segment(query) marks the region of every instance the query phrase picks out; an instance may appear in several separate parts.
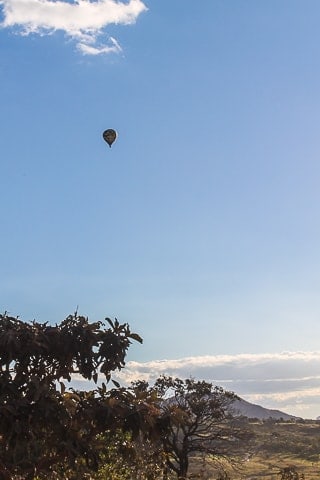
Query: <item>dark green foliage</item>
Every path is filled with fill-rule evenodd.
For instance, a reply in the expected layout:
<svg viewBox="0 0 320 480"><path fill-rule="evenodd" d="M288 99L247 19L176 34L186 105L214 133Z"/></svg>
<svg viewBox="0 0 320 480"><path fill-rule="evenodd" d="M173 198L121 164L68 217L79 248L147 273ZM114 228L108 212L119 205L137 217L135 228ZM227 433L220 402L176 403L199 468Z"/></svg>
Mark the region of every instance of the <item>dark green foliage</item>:
<svg viewBox="0 0 320 480"><path fill-rule="evenodd" d="M300 478L303 479L304 477L303 473L301 476L300 476L295 466L287 466L289 467L285 467L280 470L279 475L281 480L299 480Z"/></svg>
<svg viewBox="0 0 320 480"><path fill-rule="evenodd" d="M67 391L63 381L70 381L74 373L85 379L97 382L100 371L109 382L112 371L123 368L127 350L133 340L141 341L139 336L131 332L127 324L120 324L107 319L108 329L103 322L89 323L87 318L75 314L70 316L59 325L52 326L35 322L27 323L4 314L0 316L0 480L12 480L16 474L25 479L59 477L59 470L70 473L69 477L65 472L61 478L72 478L73 473L89 471L98 467L100 447L97 435L106 430L121 428L138 428L129 420L134 413L140 419L138 411L124 392L107 391L105 386L89 392Z"/></svg>
<svg viewBox="0 0 320 480"><path fill-rule="evenodd" d="M156 443L145 437L141 432L137 438L133 439L129 432L125 433L119 431L111 434L107 434L104 438L105 443L107 447L104 454L104 465L100 468L98 473L93 477L97 480L125 480L138 479L153 480L162 478L163 464L161 445L159 444L160 450L156 447Z"/></svg>

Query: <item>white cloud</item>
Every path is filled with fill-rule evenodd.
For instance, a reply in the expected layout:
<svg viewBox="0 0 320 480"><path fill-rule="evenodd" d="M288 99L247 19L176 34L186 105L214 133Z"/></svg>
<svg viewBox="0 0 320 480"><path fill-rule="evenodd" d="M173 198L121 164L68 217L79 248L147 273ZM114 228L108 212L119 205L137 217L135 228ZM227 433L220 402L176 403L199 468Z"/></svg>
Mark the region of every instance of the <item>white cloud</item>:
<svg viewBox="0 0 320 480"><path fill-rule="evenodd" d="M186 378L191 376L200 380L206 380L230 390L234 391L239 395L250 402L257 403L267 408L279 409L287 413L308 418L320 415L320 352L285 352L281 353L251 354L225 355L190 357L171 360L158 360L147 362L137 362L131 361L127 363L126 368L117 374L117 379L126 384L138 379L143 379L152 383L159 375L164 374Z"/></svg>
<svg viewBox="0 0 320 480"><path fill-rule="evenodd" d="M96 55L112 53L119 53L123 50L122 49L118 42L112 37L110 37L110 45L95 46L89 45L85 43L79 42L78 45L78 49L85 55Z"/></svg>
<svg viewBox="0 0 320 480"><path fill-rule="evenodd" d="M177 359L157 360L146 362L129 361L124 369L114 374L113 378L119 381L123 385L127 385L136 380L145 380L151 383L162 374L166 374L183 378L193 377L198 380L205 380L221 386L236 393L244 399L270 409L277 409L290 414L307 418L314 418L320 415L320 352L285 352L279 353L225 355L189 357ZM79 389L83 383L80 376L75 376Z"/></svg>
<svg viewBox="0 0 320 480"><path fill-rule="evenodd" d="M121 51L121 47L114 38L110 36L108 44L97 44L99 37L104 33L104 29L110 24L123 25L134 24L139 15L148 9L141 0L130 0L126 2L114 0L98 0L94 1L86 0L67 1L39 0L0 0L5 18L1 24L2 28L17 28L21 34L26 35L33 33L43 35L52 33L56 31L63 31L68 36L76 40L78 48L83 54L95 55L106 53L116 53Z"/></svg>

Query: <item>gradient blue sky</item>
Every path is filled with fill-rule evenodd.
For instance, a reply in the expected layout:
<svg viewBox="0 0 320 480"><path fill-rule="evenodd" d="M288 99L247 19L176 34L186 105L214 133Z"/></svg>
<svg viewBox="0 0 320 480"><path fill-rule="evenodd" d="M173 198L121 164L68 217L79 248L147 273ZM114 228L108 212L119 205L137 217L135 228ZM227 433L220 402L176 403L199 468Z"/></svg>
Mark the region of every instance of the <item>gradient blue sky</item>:
<svg viewBox="0 0 320 480"><path fill-rule="evenodd" d="M60 10L50 26L37 0L0 0L0 170L1 188L0 219L0 308L28 320L59 322L76 309L95 320L110 316L127 323L144 338L144 346L133 346L127 358L140 362L212 355L275 354L320 350L320 132L320 4L318 0L227 0L180 1L154 0L122 2L135 13L129 22L120 18L115 22L107 16L114 6L113 0L100 0L99 5L105 12L99 32L58 22L68 16ZM100 136L105 128L115 128L120 136L110 150ZM308 415L320 414L320 383L318 379L316 406L304 409ZM80 12L79 21L91 16Z"/></svg>

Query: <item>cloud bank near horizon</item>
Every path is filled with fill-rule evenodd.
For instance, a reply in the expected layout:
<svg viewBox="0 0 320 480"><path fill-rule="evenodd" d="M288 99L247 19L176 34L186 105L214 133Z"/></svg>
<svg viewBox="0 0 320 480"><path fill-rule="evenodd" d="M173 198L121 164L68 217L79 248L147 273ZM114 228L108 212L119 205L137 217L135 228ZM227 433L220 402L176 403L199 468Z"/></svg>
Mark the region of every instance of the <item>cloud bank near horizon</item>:
<svg viewBox="0 0 320 480"><path fill-rule="evenodd" d="M69 37L76 41L78 49L85 55L95 55L121 52L122 48L116 39L110 36L107 42L100 43L99 39L105 34L105 28L109 25L127 25L134 24L141 13L147 10L146 5L140 0L119 1L115 0L98 0L94 1L86 0L65 1L59 0L0 0L4 17L0 25L3 28L12 28L22 35L36 34L45 35L51 34L57 31L62 31Z"/></svg>
<svg viewBox="0 0 320 480"><path fill-rule="evenodd" d="M182 378L194 377L199 380L205 380L233 391L246 400L259 404L267 408L278 409L290 414L307 418L314 418L320 414L320 352L285 352L281 353L220 355L190 357L172 360L158 360L146 362L129 361L124 369L115 376L122 384L129 385L133 380L143 379L152 383L161 373Z"/></svg>

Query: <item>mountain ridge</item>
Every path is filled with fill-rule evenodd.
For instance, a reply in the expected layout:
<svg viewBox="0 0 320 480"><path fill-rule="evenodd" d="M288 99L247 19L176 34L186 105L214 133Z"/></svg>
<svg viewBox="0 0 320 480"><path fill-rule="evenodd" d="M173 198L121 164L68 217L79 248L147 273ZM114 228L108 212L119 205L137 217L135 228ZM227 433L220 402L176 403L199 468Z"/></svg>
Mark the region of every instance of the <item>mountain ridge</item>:
<svg viewBox="0 0 320 480"><path fill-rule="evenodd" d="M277 420L296 420L300 418L275 409L269 409L256 404L251 403L241 398L238 398L232 403L231 408L231 412L236 416L244 416L248 418L256 418L260 420L274 419Z"/></svg>

